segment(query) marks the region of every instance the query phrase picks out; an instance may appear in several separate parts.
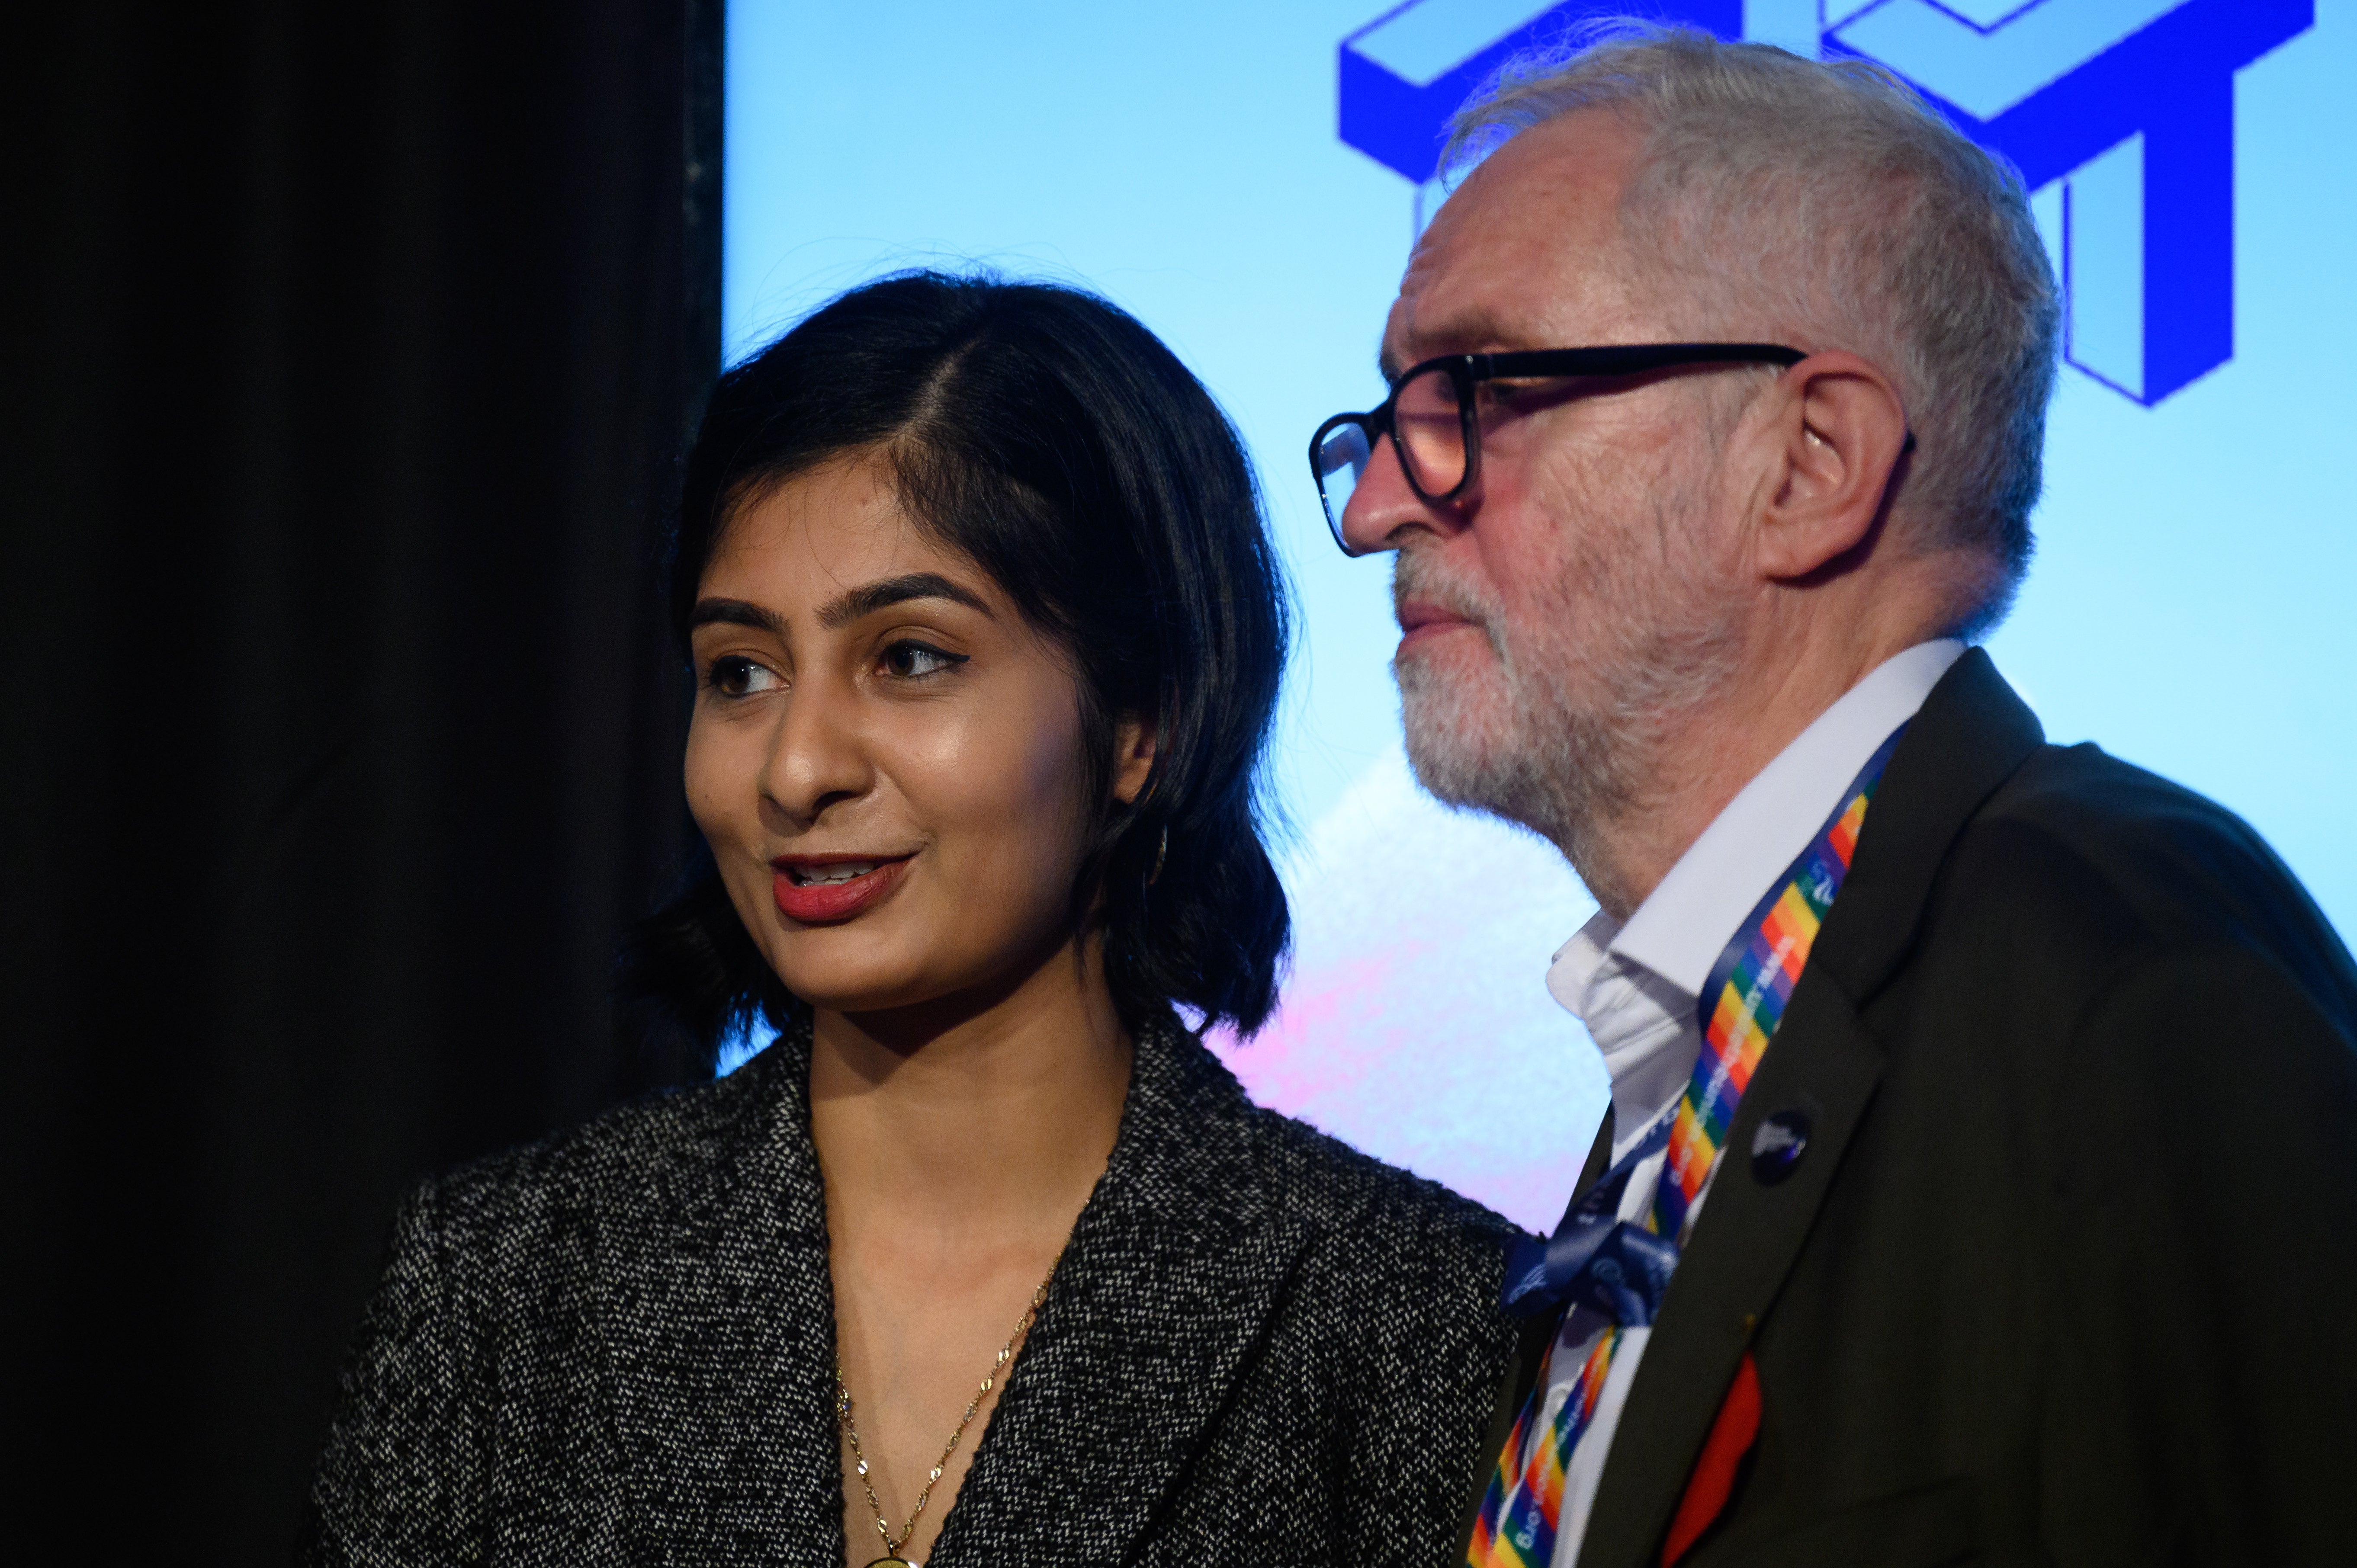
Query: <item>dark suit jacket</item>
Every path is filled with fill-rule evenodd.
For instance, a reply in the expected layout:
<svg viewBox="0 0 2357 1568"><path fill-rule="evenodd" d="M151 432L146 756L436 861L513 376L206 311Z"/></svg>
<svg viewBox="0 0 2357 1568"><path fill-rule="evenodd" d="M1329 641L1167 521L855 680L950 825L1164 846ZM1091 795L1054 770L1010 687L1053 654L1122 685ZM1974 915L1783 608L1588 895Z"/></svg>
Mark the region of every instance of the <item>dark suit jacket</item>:
<svg viewBox="0 0 2357 1568"><path fill-rule="evenodd" d="M1717 1526L1681 1561L1693 1565L2357 1563L2357 971L2318 910L2255 832L2218 807L2088 746L2055 748L1980 651L1953 666L1905 735L1879 786L1850 872L1732 1127L1724 1168L1667 1294L1602 1476L1580 1568L1652 1564L1742 1356L1754 1356L1762 1402L1760 1434ZM1790 1179L1763 1186L1748 1157L1761 1120L1793 1109L1813 1126Z"/></svg>
<svg viewBox="0 0 2357 1568"><path fill-rule="evenodd" d="M429 1186L404 1209L386 1280L366 1319L315 1487L312 1562L378 1564L840 1564L844 1559L841 1448L834 1410L832 1300L822 1187L808 1131L806 1032L784 1038L728 1079L637 1108ZM1512 1337L1495 1307L1507 1225L1486 1210L1246 1101L1231 1074L1169 1023L1143 1030L1118 1142L947 1519L930 1568L1071 1564L1438 1564L1448 1558L1460 1495Z"/></svg>

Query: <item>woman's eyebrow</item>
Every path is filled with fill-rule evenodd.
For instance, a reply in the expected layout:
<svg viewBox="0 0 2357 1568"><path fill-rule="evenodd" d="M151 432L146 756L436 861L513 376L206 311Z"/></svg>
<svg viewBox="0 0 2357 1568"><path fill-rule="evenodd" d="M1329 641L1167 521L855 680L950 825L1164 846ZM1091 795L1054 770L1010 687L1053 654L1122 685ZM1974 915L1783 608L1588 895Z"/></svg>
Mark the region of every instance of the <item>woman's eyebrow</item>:
<svg viewBox="0 0 2357 1568"><path fill-rule="evenodd" d="M821 608L818 617L820 626L831 630L896 604L924 598L940 598L960 604L990 618L993 613L978 596L944 576L931 573L915 573L873 582L853 588Z"/></svg>
<svg viewBox="0 0 2357 1568"><path fill-rule="evenodd" d="M708 624L727 624L752 627L783 639L786 628L784 618L763 607L744 600L723 598L705 598L698 601L691 613L689 627L691 631Z"/></svg>

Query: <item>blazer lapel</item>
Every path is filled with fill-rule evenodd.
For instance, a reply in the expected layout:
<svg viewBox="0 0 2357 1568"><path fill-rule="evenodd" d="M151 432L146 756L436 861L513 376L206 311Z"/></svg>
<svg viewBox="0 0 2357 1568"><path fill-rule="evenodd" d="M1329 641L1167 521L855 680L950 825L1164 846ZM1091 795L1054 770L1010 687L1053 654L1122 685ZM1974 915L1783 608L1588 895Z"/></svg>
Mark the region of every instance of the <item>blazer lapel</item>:
<svg viewBox="0 0 2357 1568"><path fill-rule="evenodd" d="M616 1390L616 1418L628 1476L626 1527L646 1562L802 1564L842 1561L842 1488L833 1380L834 1327L823 1187L808 1131L806 1028L789 1032L719 1089L687 1127L687 1142L630 1151L633 1171L662 1173L614 1189L597 1230L606 1256L600 1326Z"/></svg>
<svg viewBox="0 0 2357 1568"><path fill-rule="evenodd" d="M1861 1024L1858 1011L1903 960L1941 862L1971 815L2043 742L2037 722L1979 650L1971 650L1935 687L1891 759L1862 833L1854 861L1779 1029L1745 1093L1726 1145L1728 1165L1714 1181L1705 1216L1679 1263L1620 1421L1581 1550L1582 1568L1631 1568L1651 1563L1759 1320L1765 1315L1802 1244L1880 1074L1884 1050ZM1810 1122L1806 1155L1781 1184L1765 1187L1751 1176L1749 1152L1756 1129L1770 1114L1797 1111Z"/></svg>
<svg viewBox="0 0 2357 1568"><path fill-rule="evenodd" d="M1141 1029L1125 1121L1107 1170L1079 1220L1054 1283L946 1520L928 1568L1020 1562L1035 1568L1121 1561L1204 1441L1313 1235L1308 1226L1277 1210L1264 1185L1248 1119L1254 1114L1234 1079L1199 1043L1168 1022Z"/></svg>

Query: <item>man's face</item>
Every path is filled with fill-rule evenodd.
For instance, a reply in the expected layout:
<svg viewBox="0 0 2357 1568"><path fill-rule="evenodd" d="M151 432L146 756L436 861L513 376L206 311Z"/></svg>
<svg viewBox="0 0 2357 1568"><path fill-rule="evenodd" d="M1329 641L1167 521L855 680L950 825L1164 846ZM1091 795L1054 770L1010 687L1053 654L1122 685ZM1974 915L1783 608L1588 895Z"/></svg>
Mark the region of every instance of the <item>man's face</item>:
<svg viewBox="0 0 2357 1568"><path fill-rule="evenodd" d="M1497 385L1484 405L1480 480L1444 507L1416 498L1386 443L1349 503L1343 528L1356 547L1396 549L1394 596L1404 635L1394 659L1412 763L1435 795L1523 822L1558 843L1609 908L1614 900L1590 852L1597 828L1643 799L1652 736L1730 670L1735 651L1727 531L1715 529L1714 426L1730 405L1721 380L1689 375ZM1716 326L1680 307L1674 280L1643 287L1627 259L1617 209L1639 142L1609 112L1589 109L1522 134L1494 155L1449 199L1416 249L1385 329L1388 372L1440 354L1710 338Z"/></svg>

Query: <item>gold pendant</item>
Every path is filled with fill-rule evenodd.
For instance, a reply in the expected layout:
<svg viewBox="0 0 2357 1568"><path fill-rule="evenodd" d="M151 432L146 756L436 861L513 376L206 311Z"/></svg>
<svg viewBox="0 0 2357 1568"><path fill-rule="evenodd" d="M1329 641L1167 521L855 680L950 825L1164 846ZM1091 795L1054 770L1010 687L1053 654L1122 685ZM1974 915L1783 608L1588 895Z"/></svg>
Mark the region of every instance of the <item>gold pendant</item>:
<svg viewBox="0 0 2357 1568"><path fill-rule="evenodd" d="M877 1559L866 1565L866 1568L914 1568L914 1564L903 1558L894 1554Z"/></svg>

